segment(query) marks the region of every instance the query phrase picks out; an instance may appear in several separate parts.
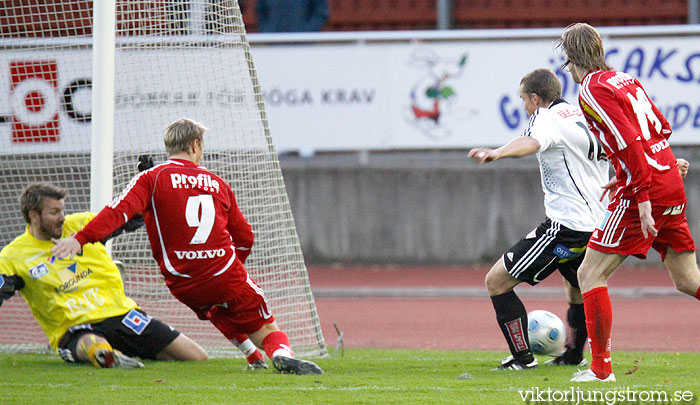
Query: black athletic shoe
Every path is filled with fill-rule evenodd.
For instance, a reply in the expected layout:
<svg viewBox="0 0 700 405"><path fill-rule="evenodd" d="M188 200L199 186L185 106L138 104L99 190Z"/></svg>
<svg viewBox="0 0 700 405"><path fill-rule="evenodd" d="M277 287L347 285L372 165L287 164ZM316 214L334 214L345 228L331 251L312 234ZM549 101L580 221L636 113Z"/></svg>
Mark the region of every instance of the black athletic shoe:
<svg viewBox="0 0 700 405"><path fill-rule="evenodd" d="M299 375L318 374L324 374L323 370L317 365L310 361L302 360L284 356L277 356L272 359L273 365L278 372L285 374L295 374Z"/></svg>
<svg viewBox="0 0 700 405"><path fill-rule="evenodd" d="M587 365L587 361L581 353L576 353L572 350L568 349L558 356L552 359L546 361L545 364L550 365L558 365L556 366L570 365L582 367Z"/></svg>
<svg viewBox="0 0 700 405"><path fill-rule="evenodd" d="M538 368L538 362L535 357L531 362L527 363L522 362L519 360L514 359L512 355L508 356L508 357L501 361L501 364L493 370L521 370Z"/></svg>

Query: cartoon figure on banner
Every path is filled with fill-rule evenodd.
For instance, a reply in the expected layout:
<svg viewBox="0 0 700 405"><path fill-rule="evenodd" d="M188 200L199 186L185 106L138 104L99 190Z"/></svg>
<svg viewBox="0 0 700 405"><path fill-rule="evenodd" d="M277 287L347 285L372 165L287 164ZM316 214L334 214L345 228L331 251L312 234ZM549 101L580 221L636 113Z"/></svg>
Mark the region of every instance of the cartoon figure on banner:
<svg viewBox="0 0 700 405"><path fill-rule="evenodd" d="M411 88L409 93L410 105L405 108L406 121L415 127L428 137L434 139L443 139L451 136L452 132L448 124L458 121L457 113L464 114L466 108L456 108L457 94L454 85L455 80L461 76L469 56L465 53L456 60L451 58L444 58L428 48L420 48L413 52L409 64L420 69L425 72Z"/></svg>

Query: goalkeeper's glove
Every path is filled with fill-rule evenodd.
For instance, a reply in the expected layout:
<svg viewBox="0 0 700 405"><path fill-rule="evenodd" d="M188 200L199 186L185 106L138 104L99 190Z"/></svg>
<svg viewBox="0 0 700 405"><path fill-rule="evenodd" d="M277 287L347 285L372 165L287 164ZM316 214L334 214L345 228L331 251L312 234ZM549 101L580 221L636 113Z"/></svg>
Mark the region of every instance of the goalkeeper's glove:
<svg viewBox="0 0 700 405"><path fill-rule="evenodd" d="M106 244L108 240L117 236L124 232L132 232L138 229L144 225L144 219L141 213L136 214L130 219L121 227L116 230L112 233L101 240L101 244ZM153 167L154 163L151 155L139 155L137 167L140 172L147 170Z"/></svg>
<svg viewBox="0 0 700 405"><path fill-rule="evenodd" d="M19 290L24 287L25 283L21 277L16 275L9 276L9 275L0 274L0 307L4 300L10 298L14 295L15 291Z"/></svg>
<svg viewBox="0 0 700 405"><path fill-rule="evenodd" d="M154 165L153 159L151 155L139 155L138 158L138 162L137 167L139 171L139 172L147 170L153 167Z"/></svg>
<svg viewBox="0 0 700 405"><path fill-rule="evenodd" d="M101 240L101 244L106 244L108 240L117 236L125 232L132 232L138 229L143 226L145 222L143 217L141 213L136 214L123 225L112 233Z"/></svg>

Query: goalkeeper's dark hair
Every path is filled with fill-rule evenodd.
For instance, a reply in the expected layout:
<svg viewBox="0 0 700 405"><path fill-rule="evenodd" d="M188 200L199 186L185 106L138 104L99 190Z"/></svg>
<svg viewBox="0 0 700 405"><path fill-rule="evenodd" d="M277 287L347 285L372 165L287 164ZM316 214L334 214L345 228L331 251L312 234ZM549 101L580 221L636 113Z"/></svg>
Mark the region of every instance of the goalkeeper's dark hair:
<svg viewBox="0 0 700 405"><path fill-rule="evenodd" d="M185 118L181 118L169 124L165 131L164 142L168 156L181 152L186 152L194 140L197 139L201 142L203 142L203 135L207 128L200 124L190 119Z"/></svg>
<svg viewBox="0 0 700 405"><path fill-rule="evenodd" d="M29 213L33 211L41 212L43 205L43 199L48 198L60 200L65 198L68 193L67 190L46 182L38 182L30 185L24 190L19 199L22 214L27 224L30 223Z"/></svg>
<svg viewBox="0 0 700 405"><path fill-rule="evenodd" d="M555 74L551 70L544 68L539 68L527 74L522 78L520 84L525 95L536 94L546 103L550 103L560 98L562 93L561 83Z"/></svg>

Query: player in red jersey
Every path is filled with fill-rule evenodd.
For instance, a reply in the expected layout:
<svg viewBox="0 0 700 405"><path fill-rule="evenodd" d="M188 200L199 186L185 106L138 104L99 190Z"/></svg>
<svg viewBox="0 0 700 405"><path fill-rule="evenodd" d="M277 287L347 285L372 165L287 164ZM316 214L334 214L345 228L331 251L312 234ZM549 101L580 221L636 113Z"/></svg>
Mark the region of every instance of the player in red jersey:
<svg viewBox="0 0 700 405"><path fill-rule="evenodd" d="M557 42L568 58L562 67L570 69L573 80L581 84L579 102L591 130L601 142L616 172L616 179L605 187L611 201L605 215L590 239L584 260L578 272L579 285L583 294L585 315L592 355L591 368L574 374L572 381L616 381L610 364L612 312L607 286L607 279L628 255L644 258L651 247L658 251L677 289L700 300L700 274L696 262L695 248L685 214L686 195L681 175L668 141L672 131L669 124L647 94L639 81L628 74L613 70L607 65L601 37L589 24L577 23L566 28Z"/></svg>
<svg viewBox="0 0 700 405"><path fill-rule="evenodd" d="M255 345L264 349L278 371L293 374L322 374L322 370L312 362L293 358L287 335L278 328L266 301L262 290L249 276L243 265L253 244L254 236L251 228L238 207L232 189L228 183L200 165L203 152L205 127L191 120L183 118L171 123L166 130L164 140L169 160L135 176L122 193L106 207L81 231L74 236L55 241L54 253L58 258L79 253L82 245L100 240L137 213L143 213L153 255L159 265L167 286L175 297L193 310L200 319L209 321L230 340L238 340L245 333Z"/></svg>

